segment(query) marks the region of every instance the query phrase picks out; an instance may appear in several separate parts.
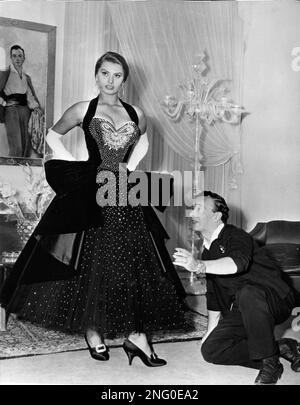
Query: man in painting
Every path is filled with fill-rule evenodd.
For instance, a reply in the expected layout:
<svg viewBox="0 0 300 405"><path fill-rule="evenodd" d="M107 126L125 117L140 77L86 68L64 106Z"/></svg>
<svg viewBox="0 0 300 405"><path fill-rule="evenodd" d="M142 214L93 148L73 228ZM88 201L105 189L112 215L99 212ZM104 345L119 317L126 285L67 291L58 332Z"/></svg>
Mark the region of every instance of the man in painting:
<svg viewBox="0 0 300 405"><path fill-rule="evenodd" d="M5 70L0 72L0 123L5 123L9 148L9 156L16 157L30 157L32 149L28 129L28 124L33 110L41 110L39 101L34 90L30 76L24 71L23 66L25 59L25 51L20 45L13 45L10 50L11 65Z"/></svg>

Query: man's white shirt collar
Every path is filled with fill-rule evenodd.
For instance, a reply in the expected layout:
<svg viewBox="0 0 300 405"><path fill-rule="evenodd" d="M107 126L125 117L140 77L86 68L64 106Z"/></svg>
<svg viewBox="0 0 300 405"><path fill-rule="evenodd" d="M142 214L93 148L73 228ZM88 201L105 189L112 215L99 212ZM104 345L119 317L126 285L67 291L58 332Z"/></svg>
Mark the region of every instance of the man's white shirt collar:
<svg viewBox="0 0 300 405"><path fill-rule="evenodd" d="M10 71L12 71L19 74L17 70L15 68L13 64L10 64ZM24 70L22 66L22 76L26 74L25 70Z"/></svg>
<svg viewBox="0 0 300 405"><path fill-rule="evenodd" d="M213 241L217 239L220 233L224 226L224 223L221 223L215 230L212 235L211 239L209 240L208 240L204 238L203 245L208 251Z"/></svg>

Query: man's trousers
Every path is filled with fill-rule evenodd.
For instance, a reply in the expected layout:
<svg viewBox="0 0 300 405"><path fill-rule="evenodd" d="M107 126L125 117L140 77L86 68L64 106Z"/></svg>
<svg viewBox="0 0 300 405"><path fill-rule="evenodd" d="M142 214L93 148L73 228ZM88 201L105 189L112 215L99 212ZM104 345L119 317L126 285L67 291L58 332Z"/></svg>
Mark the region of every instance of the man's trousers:
<svg viewBox="0 0 300 405"><path fill-rule="evenodd" d="M216 364L231 365L240 365L259 369L261 364L261 360L279 353L278 345L275 340L274 335L274 326L283 322L290 316L294 303L293 294L288 295L285 299L281 299L277 293L271 288L265 288L261 286L248 284L242 287L236 294L232 310L225 315L203 343L201 349L203 357L206 361Z"/></svg>
<svg viewBox="0 0 300 405"><path fill-rule="evenodd" d="M31 147L31 143L28 131L28 124L30 117L31 112L28 106L14 105L16 106L10 106L5 108L5 123L6 129L9 148L9 156L14 157L30 157Z"/></svg>

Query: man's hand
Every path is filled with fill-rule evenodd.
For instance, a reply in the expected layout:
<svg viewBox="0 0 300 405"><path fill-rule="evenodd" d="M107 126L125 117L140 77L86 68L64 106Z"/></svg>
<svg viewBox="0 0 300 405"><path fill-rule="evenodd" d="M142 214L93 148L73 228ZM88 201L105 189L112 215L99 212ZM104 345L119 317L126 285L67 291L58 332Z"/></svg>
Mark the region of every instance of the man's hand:
<svg viewBox="0 0 300 405"><path fill-rule="evenodd" d="M181 266L185 268L187 270L191 272L196 272L197 274L204 273L205 273L205 269L206 267L204 263L198 260L194 260L192 253L185 249L180 248L176 248L174 253L173 256L175 260L173 263L175 265Z"/></svg>
<svg viewBox="0 0 300 405"><path fill-rule="evenodd" d="M43 114L44 113L43 109L39 106L38 106L34 108L33 111L39 113L39 114Z"/></svg>
<svg viewBox="0 0 300 405"><path fill-rule="evenodd" d="M6 102L1 96L0 98L0 105L4 107L6 106Z"/></svg>

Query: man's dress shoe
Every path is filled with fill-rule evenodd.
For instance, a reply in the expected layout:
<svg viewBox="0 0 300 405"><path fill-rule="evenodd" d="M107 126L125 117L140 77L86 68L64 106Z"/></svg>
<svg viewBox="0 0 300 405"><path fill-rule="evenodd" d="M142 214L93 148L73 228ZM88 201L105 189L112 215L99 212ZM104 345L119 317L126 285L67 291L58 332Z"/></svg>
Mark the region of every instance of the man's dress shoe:
<svg viewBox="0 0 300 405"><path fill-rule="evenodd" d="M258 375L255 380L255 384L258 385L273 385L277 383L278 379L280 379L283 372L283 367L279 360L278 356L273 356L262 360L262 365Z"/></svg>
<svg viewBox="0 0 300 405"><path fill-rule="evenodd" d="M289 338L283 338L278 341L278 342L280 354L281 357L291 362L291 366L292 370L296 372L300 372L300 345L296 340Z"/></svg>

